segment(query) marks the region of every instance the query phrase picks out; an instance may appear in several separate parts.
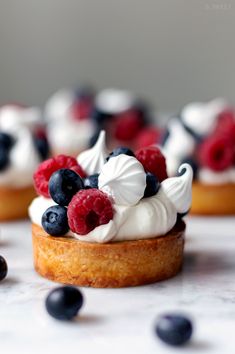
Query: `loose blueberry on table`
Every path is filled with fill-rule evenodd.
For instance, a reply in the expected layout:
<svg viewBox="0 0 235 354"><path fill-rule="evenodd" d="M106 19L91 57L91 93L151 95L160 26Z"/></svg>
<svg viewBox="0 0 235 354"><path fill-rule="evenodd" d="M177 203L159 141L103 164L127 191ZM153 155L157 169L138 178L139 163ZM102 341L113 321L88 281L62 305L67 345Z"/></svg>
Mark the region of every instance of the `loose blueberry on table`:
<svg viewBox="0 0 235 354"><path fill-rule="evenodd" d="M7 264L5 259L1 256L0 257L0 281L4 279L6 277L8 270Z"/></svg>
<svg viewBox="0 0 235 354"><path fill-rule="evenodd" d="M160 317L157 322L155 329L155 332L162 341L170 345L174 346L178 346L186 344L190 339L192 335L193 329L192 322L188 318L181 315L168 314Z"/></svg>
<svg viewBox="0 0 235 354"><path fill-rule="evenodd" d="M70 286L62 286L57 288L56 288L50 292L46 299L45 303L47 312L54 318L58 320L70 320L77 316L78 313L82 306L84 301L83 296L80 290L74 287Z"/></svg>

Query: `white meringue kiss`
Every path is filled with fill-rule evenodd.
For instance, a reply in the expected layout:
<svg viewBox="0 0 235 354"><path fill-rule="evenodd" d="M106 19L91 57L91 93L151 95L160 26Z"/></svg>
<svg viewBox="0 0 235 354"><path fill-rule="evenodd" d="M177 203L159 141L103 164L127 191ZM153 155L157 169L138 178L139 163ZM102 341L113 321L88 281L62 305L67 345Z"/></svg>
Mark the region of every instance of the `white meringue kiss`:
<svg viewBox="0 0 235 354"><path fill-rule="evenodd" d="M191 205L192 197L192 185L193 173L192 169L190 165L185 163L179 167L179 173L184 172L182 175L175 177L169 178L165 180L161 183L161 188L172 203L175 207L178 213L184 213L188 211Z"/></svg>
<svg viewBox="0 0 235 354"><path fill-rule="evenodd" d="M123 90L111 88L110 89L106 89L101 91L96 97L96 105L100 110L110 114L116 114L120 112L124 111L128 109L134 104L135 98L131 92L124 90Z"/></svg>
<svg viewBox="0 0 235 354"><path fill-rule="evenodd" d="M110 158L109 160L102 168L98 179L99 189L111 196L117 205L124 205L131 206L137 204L142 197L143 197L146 186L146 174L142 165L136 158L128 155L121 154L115 157Z"/></svg>
<svg viewBox="0 0 235 354"><path fill-rule="evenodd" d="M213 129L216 123L217 118L219 113L220 113L225 109L226 105L225 99L218 98L211 101L204 103L191 103L185 106L182 111L181 115L183 120L185 124L195 132L200 135L204 135L210 133Z"/></svg>
<svg viewBox="0 0 235 354"><path fill-rule="evenodd" d="M34 127L36 123L37 124L41 124L41 113L39 108L35 107L19 107L12 105L5 105L7 106L3 106L0 110L0 130L11 134L12 133L17 133L18 131L21 127L25 127L30 129Z"/></svg>
<svg viewBox="0 0 235 354"><path fill-rule="evenodd" d="M108 152L106 147L105 138L105 131L101 131L98 139L96 143L92 148L85 151L79 154L77 158L78 163L80 164L83 169L87 174L88 175L92 175L96 173L99 173L102 167L105 163Z"/></svg>

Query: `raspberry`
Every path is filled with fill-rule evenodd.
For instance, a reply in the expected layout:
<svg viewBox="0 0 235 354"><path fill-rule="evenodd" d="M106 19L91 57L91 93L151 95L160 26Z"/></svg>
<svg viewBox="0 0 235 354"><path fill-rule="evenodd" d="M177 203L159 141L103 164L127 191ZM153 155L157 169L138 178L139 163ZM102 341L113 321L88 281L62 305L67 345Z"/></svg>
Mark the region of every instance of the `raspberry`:
<svg viewBox="0 0 235 354"><path fill-rule="evenodd" d="M87 176L85 172L84 172L82 168L78 163L77 165L70 168L70 169L74 171L82 178L86 178Z"/></svg>
<svg viewBox="0 0 235 354"><path fill-rule="evenodd" d="M156 146L148 146L150 147L145 147L140 149L135 152L136 157L142 164L144 168L147 172L150 172L156 176L160 181L160 182L167 178L166 165L165 158L162 153L160 149Z"/></svg>
<svg viewBox="0 0 235 354"><path fill-rule="evenodd" d="M78 165L77 160L73 157L68 156L64 155L59 155L57 156L49 159L45 161L40 164L39 165L33 176L35 188L37 193L47 198L49 198L49 196L48 183L51 176L54 172L62 168L70 168Z"/></svg>
<svg viewBox="0 0 235 354"><path fill-rule="evenodd" d="M149 146L154 144L159 143L161 133L160 130L154 127L149 127L144 129L137 135L136 140L136 148L138 149Z"/></svg>
<svg viewBox="0 0 235 354"><path fill-rule="evenodd" d="M72 105L70 110L72 117L76 120L82 120L87 118L90 116L92 107L91 100L87 98L84 98L77 101Z"/></svg>
<svg viewBox="0 0 235 354"><path fill-rule="evenodd" d="M220 171L224 170L229 167L233 164L233 146L231 143L231 141L224 136L214 135L206 139L205 139L199 147L198 154L198 159L200 164L207 167L215 171Z"/></svg>
<svg viewBox="0 0 235 354"><path fill-rule="evenodd" d="M131 140L136 137L136 136L139 132L143 124L143 121L138 111L133 110L129 110L127 111L122 113L117 116L117 118L115 130L114 134L116 139L120 140L125 141Z"/></svg>
<svg viewBox="0 0 235 354"><path fill-rule="evenodd" d="M100 225L107 224L113 217L113 210L112 205L107 195L101 191L93 188L93 189L80 190L72 199L68 207L68 220L70 229L74 232L80 235L85 235Z"/></svg>
<svg viewBox="0 0 235 354"><path fill-rule="evenodd" d="M218 117L218 121L216 126L215 129L215 133L217 134L226 136L229 140L230 139L233 144L235 143L235 111L233 111L233 110L229 108L220 113L220 114Z"/></svg>

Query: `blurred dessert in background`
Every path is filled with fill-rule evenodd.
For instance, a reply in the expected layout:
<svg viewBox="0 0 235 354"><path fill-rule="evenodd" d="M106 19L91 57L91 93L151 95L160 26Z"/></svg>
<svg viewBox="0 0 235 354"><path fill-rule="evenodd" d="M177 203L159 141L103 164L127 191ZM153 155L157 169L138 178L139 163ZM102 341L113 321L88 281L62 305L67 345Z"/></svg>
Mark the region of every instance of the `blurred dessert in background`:
<svg viewBox="0 0 235 354"><path fill-rule="evenodd" d="M154 120L151 106L146 102L129 91L111 88L100 91L95 98L94 105L93 118L96 124L96 132L91 143L94 144L101 130L104 129L107 133L107 145L109 149L112 149L119 146L125 146L133 149L138 148L156 143L160 136L159 130L154 125Z"/></svg>
<svg viewBox="0 0 235 354"><path fill-rule="evenodd" d="M107 139L106 143L110 150L121 145L131 148L139 148L150 145L159 140L160 135L159 129L155 128L150 105L145 102L129 91L111 88L102 90L95 95L94 90L89 87L83 87L77 90L67 89L61 90L54 94L47 102L45 109L45 117L48 123L48 133L53 155L56 155L60 153L72 156L76 156L81 152L92 146L96 141L101 130L105 130Z"/></svg>
<svg viewBox="0 0 235 354"><path fill-rule="evenodd" d="M166 157L168 173L170 175L175 175L180 164L185 163L189 163L192 167L194 172L193 195L193 199L191 213L195 214L216 215L224 215L235 214L235 109L227 104L225 100L221 99L216 99L206 103L192 103L184 107L179 115L170 119L168 123L167 128L162 140L163 151Z"/></svg>
<svg viewBox="0 0 235 354"><path fill-rule="evenodd" d="M77 156L78 153L86 149L89 145L92 137L95 131L95 126L91 117L93 109L93 101L94 93L92 88L84 87L77 90L67 89L63 89L57 92L47 101L44 114L48 125L48 134L53 156L61 153L73 156Z"/></svg>
<svg viewBox="0 0 235 354"><path fill-rule="evenodd" d="M11 104L0 107L0 221L22 218L27 217L27 209L35 194L33 186L33 173L38 164L49 156L49 148L46 135L46 132L41 119L41 113L39 109L34 107L26 107Z"/></svg>

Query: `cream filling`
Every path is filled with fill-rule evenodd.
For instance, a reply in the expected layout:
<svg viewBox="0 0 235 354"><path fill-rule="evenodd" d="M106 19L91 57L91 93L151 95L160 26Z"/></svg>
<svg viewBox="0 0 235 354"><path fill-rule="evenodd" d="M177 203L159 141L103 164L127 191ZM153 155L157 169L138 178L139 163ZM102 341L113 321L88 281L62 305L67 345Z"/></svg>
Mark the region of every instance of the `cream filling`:
<svg viewBox="0 0 235 354"><path fill-rule="evenodd" d="M113 241L119 241L134 240L158 237L159 236L164 235L174 227L177 217L177 210L165 194L161 188L156 195L152 197L143 199L137 204L133 206L122 206L114 204L114 218L107 224L99 226L86 235L78 235L70 231L69 234L81 241L90 242L103 243ZM55 204L53 200L42 197L38 197L30 204L29 213L32 222L42 227L41 222L42 216L47 208Z"/></svg>
<svg viewBox="0 0 235 354"><path fill-rule="evenodd" d="M198 175L198 180L203 183L208 184L215 185L219 184L219 185L227 183L235 183L235 168L233 167L234 168L230 168L224 171L218 172L213 171L207 168L203 168L199 170Z"/></svg>

